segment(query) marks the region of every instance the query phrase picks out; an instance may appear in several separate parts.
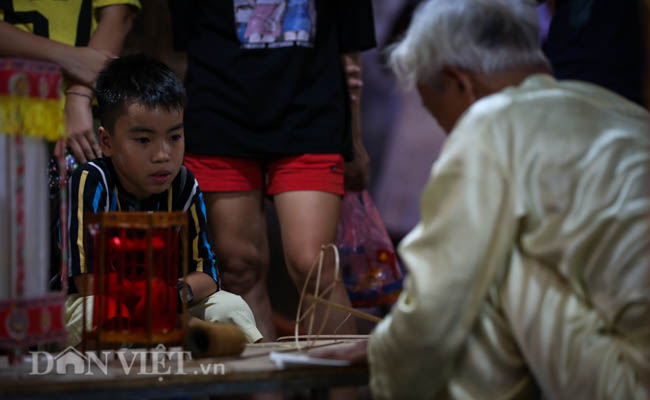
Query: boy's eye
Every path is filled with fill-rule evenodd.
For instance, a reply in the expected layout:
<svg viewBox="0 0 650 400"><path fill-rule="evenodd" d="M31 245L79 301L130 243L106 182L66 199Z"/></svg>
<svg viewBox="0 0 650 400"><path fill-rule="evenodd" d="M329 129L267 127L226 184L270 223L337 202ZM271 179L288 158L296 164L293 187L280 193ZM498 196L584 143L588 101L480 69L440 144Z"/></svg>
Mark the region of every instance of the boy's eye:
<svg viewBox="0 0 650 400"><path fill-rule="evenodd" d="M182 135L180 134L175 134L171 136L171 140L173 141L177 141L182 139Z"/></svg>
<svg viewBox="0 0 650 400"><path fill-rule="evenodd" d="M149 141L151 140L147 137L139 137L134 139L137 143L144 144L151 142Z"/></svg>

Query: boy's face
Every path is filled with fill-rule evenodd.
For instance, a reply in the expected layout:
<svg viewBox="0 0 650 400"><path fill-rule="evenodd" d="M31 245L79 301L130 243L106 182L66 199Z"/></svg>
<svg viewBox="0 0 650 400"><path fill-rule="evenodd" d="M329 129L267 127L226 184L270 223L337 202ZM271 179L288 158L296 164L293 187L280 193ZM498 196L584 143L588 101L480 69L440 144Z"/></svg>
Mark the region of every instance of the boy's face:
<svg viewBox="0 0 650 400"><path fill-rule="evenodd" d="M103 155L110 156L123 188L138 198L143 199L162 192L166 190L178 173L182 164L184 152L183 109L169 110L159 107L151 109L137 103L130 103L124 114L118 118L114 125L113 132L109 132L103 127L98 128Z"/></svg>

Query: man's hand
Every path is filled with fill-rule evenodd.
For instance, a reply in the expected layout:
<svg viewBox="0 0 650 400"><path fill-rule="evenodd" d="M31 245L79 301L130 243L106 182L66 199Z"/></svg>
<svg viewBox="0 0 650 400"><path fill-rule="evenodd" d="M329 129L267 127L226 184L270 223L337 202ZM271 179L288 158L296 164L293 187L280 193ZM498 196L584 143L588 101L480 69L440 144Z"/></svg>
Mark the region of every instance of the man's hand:
<svg viewBox="0 0 650 400"><path fill-rule="evenodd" d="M94 88L98 73L104 68L105 64L116 56L107 50L97 49L90 47L67 47L60 57L57 62L61 67L66 75L72 80L90 88Z"/></svg>
<svg viewBox="0 0 650 400"><path fill-rule="evenodd" d="M68 90L64 109L66 118L67 143L74 156L81 164L102 156L102 152L93 129L93 120L91 106L92 92L86 87L79 85L73 85Z"/></svg>
<svg viewBox="0 0 650 400"><path fill-rule="evenodd" d="M332 359L348 361L352 364L363 364L367 363L367 340L363 340L351 345L334 349L327 349L316 351L310 351L309 356L320 358Z"/></svg>

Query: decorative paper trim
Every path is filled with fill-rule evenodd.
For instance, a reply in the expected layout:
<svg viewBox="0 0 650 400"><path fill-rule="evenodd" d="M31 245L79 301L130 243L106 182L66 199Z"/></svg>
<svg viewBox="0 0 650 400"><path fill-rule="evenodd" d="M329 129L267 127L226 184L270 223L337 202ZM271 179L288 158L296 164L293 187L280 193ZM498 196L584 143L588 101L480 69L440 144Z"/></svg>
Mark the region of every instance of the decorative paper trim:
<svg viewBox="0 0 650 400"><path fill-rule="evenodd" d="M30 60L10 58L0 58L0 133L25 136L40 137L52 141L65 137L64 108L64 98L62 94L63 79L59 66L55 64Z"/></svg>
<svg viewBox="0 0 650 400"><path fill-rule="evenodd" d="M44 99L29 97L21 97L13 95L0 95L0 133L11 135L20 135L24 136L39 137L51 141L55 141L65 137L65 121L63 109L64 104L62 100Z"/></svg>
<svg viewBox="0 0 650 400"><path fill-rule="evenodd" d="M65 340L66 334L64 319L64 309L65 295L61 292L40 297L20 300L10 300L0 302L0 348L13 348L29 346L38 344Z"/></svg>

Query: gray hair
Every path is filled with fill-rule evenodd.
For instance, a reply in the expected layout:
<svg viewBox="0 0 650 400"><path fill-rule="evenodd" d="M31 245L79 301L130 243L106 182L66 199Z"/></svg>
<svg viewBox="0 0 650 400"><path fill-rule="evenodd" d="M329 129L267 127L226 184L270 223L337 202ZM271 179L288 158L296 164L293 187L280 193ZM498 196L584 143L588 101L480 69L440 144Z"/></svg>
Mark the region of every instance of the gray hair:
<svg viewBox="0 0 650 400"><path fill-rule="evenodd" d="M388 64L408 89L419 83L436 83L443 65L454 66L490 76L515 68L524 67L541 67L551 68L540 47L538 22L534 3L527 0L429 0L419 5L415 13L405 37L390 49Z"/></svg>

